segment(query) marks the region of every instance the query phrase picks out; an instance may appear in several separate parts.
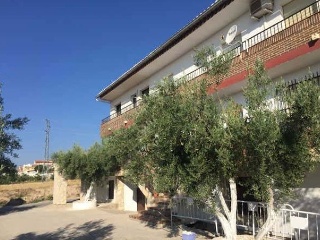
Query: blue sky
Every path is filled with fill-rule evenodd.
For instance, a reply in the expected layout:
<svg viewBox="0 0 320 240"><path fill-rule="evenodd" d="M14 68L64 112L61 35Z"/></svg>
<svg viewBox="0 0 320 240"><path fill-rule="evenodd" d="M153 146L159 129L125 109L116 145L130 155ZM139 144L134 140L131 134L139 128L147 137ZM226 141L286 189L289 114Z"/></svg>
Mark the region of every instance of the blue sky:
<svg viewBox="0 0 320 240"><path fill-rule="evenodd" d="M160 1L150 0L131 1L85 0L0 0L0 79L5 106L5 113L12 113L14 117L28 117L30 121L23 131L15 133L21 138L23 149L18 151L19 158L12 160L18 165L32 162L39 159L44 159L45 139L45 119L49 119L51 123L50 140L50 153L60 150L66 150L77 144L87 149L96 141L100 141L99 130L101 119L109 115L109 106L105 103L98 102L94 99L98 92L121 75L189 22L201 12L212 4L213 0L192 1L178 0L173 1L165 0Z"/></svg>

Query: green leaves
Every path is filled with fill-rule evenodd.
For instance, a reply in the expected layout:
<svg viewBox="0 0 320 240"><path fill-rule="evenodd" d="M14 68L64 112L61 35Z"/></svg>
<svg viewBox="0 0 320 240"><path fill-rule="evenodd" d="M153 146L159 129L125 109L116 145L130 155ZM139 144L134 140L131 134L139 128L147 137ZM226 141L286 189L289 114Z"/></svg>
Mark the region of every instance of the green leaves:
<svg viewBox="0 0 320 240"><path fill-rule="evenodd" d="M87 183L93 182L98 183L103 182L107 176L114 175L119 169L119 164L110 157L108 153L108 147L107 143L103 142L102 144L95 143L88 151L83 150L82 148L76 145L71 149L66 152L57 152L52 155L52 159L57 163L59 167L59 171L63 174L63 176L69 179L79 178Z"/></svg>
<svg viewBox="0 0 320 240"><path fill-rule="evenodd" d="M247 187L247 193L255 196L257 200L267 201L270 196L270 189L279 189L278 193L288 194L291 188L299 186L307 173L312 170L316 162L319 162L320 140L320 88L313 83L304 82L298 85L295 91L289 93L285 84L275 85L268 76L262 63L257 61L243 92L244 105L231 98L220 99L219 93L212 96L207 95L208 82L204 80L195 82L175 81L171 79L164 79L151 95L145 97L141 106L135 116L134 123L130 128L122 128L103 140L102 144L96 144L86 152L76 147L67 153L57 153L55 158L65 175L69 177L78 177L91 181L98 181L122 169L126 178L137 184L144 184L158 191L173 194L182 191L195 198L205 201L212 197L217 186L227 194L225 185L230 179L241 180L241 184ZM220 76L230 65L227 56L219 58L211 48L197 51L195 62L208 70L209 75ZM272 104L280 102L289 109L274 108Z"/></svg>
<svg viewBox="0 0 320 240"><path fill-rule="evenodd" d="M222 76L228 73L232 60L234 56L234 52L232 51L221 54L216 54L216 50L212 45L211 47L207 46L208 47L203 47L199 49L195 49L194 62L196 66L201 67L207 70L208 75L212 77L216 77L217 82L215 83L219 84Z"/></svg>
<svg viewBox="0 0 320 240"><path fill-rule="evenodd" d="M213 96L207 96L206 88L209 84L205 81L193 82L177 82L165 80L160 84L155 93L146 98L131 130L124 132L123 140L130 139L129 132L134 131L135 141L119 144L127 155L121 156L129 177L139 183L146 182L154 185L158 191L176 192L181 190L196 198L204 200L209 197L217 184L223 188L225 182L232 178L239 179L245 177L244 183L247 188L247 193L253 194L257 200L267 201L270 193L269 188L278 188L281 193L288 193L292 187L297 186L301 183L306 173L311 171L319 152L319 105L319 88L306 84L301 84L294 93L289 94L279 97L278 93L286 93L285 85L276 86L267 75L262 63L257 61L244 91L245 106L237 103L232 99L219 99L218 94ZM207 68L217 67L219 63L208 66L208 57L215 53L206 49L197 53L196 63ZM275 109L269 104L280 99L287 106L291 107L290 114L280 109ZM221 70L217 69L215 74ZM246 114L243 114L245 108Z"/></svg>
<svg viewBox="0 0 320 240"><path fill-rule="evenodd" d="M15 164L11 161L10 157L17 157L15 151L21 149L22 147L20 143L20 139L11 130L22 130L29 120L26 117L22 118L18 118L12 119L12 114L4 114L4 104L3 99L1 95L1 83L0 86L0 180L9 176L13 177L17 173Z"/></svg>

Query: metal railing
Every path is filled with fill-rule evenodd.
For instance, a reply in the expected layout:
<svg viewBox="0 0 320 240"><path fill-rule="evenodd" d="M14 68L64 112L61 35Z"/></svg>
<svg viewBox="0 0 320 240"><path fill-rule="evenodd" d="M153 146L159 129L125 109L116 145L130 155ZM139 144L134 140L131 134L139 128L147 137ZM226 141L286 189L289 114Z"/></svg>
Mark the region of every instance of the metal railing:
<svg viewBox="0 0 320 240"><path fill-rule="evenodd" d="M227 50L228 52L232 52L234 56L239 56L243 50L247 50L257 44L281 32L291 26L319 12L320 10L320 1L316 1L316 2L310 5L298 12L294 14L275 24L244 41L232 48ZM130 104L123 108L122 108L120 113L115 113L110 115L102 120L102 123L105 123L116 117L125 113L137 107L140 104ZM189 81L207 72L206 68L200 67L180 78L185 80Z"/></svg>
<svg viewBox="0 0 320 240"><path fill-rule="evenodd" d="M188 219L214 223L215 225L216 234L219 234L218 220L211 209L204 203L200 203L189 197L174 197L171 201L171 225L174 217L185 219ZM237 200L237 211L236 215L237 223L237 228L249 232L255 233L265 223L267 215L267 208L265 203L257 202ZM227 201L227 204L230 204L230 201Z"/></svg>
<svg viewBox="0 0 320 240"><path fill-rule="evenodd" d="M107 122L114 118L119 116L133 109L138 107L141 103L142 99L139 99L135 104L131 103L132 104L129 104L123 108L122 107L120 112L116 112L112 114L111 114L102 120L102 124Z"/></svg>
<svg viewBox="0 0 320 240"><path fill-rule="evenodd" d="M261 228L264 223L265 223L267 216L267 205L264 203L260 202L248 201L238 200L237 203L237 228L243 230L250 232L255 233L257 229ZM230 203L230 200L226 202Z"/></svg>
<svg viewBox="0 0 320 240"><path fill-rule="evenodd" d="M218 228L218 222L216 217L212 214L212 210L206 205L202 203L196 201L192 198L188 197L173 197L171 200L171 227L173 223L173 217L181 218L186 219L197 220L214 223L215 225L216 234L218 234L219 233Z"/></svg>
<svg viewBox="0 0 320 240"><path fill-rule="evenodd" d="M246 50L251 47L275 35L286 29L291 26L315 14L319 12L319 1L316 1L316 2L310 5L296 13L273 25L261 32L251 37L243 42L242 43L243 49Z"/></svg>
<svg viewBox="0 0 320 240"><path fill-rule="evenodd" d="M320 214L316 213L296 210L289 204L285 204L277 213L272 221L274 222L266 237L270 239L305 239L309 240L314 239L319 240L320 234ZM188 197L174 197L171 201L171 226L173 222L173 217L185 219L197 220L207 222L215 223L216 233L219 234L218 225L218 220L215 216L210 208L204 204L202 204ZM267 207L267 203L237 200L237 211L236 215L237 221L237 228L252 233L253 236L262 228L267 219L268 208ZM226 202L230 204L230 200Z"/></svg>
<svg viewBox="0 0 320 240"><path fill-rule="evenodd" d="M320 76L319 72L314 72L316 73L311 73L302 78L298 79L294 79L287 82L284 85L287 94L291 94L291 92L295 91L297 87L300 83L308 81L313 83L316 86L320 86ZM268 103L269 103L269 109L272 110L282 110L287 111L291 108L283 101L282 101L281 97L281 93L276 93L280 98L278 98L270 99Z"/></svg>
<svg viewBox="0 0 320 240"><path fill-rule="evenodd" d="M287 87L289 91L294 91L301 82L307 81L311 81L315 84L319 86L320 86L320 76L319 72L314 72L316 73L311 73L303 78L299 79L294 79L286 83L286 87Z"/></svg>
<svg viewBox="0 0 320 240"><path fill-rule="evenodd" d="M279 211L277 215L273 226L267 237L270 239L294 239L301 240L299 239L315 240L319 240L320 231L320 214L318 213L294 210L292 206L287 204ZM286 208L289 207L290 209Z"/></svg>

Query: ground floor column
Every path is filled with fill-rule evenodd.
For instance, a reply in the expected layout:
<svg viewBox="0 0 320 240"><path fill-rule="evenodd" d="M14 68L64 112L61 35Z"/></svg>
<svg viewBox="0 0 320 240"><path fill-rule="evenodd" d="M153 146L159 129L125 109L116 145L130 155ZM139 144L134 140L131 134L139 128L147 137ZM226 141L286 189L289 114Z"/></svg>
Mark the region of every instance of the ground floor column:
<svg viewBox="0 0 320 240"><path fill-rule="evenodd" d="M55 163L54 168L54 178L53 197L53 204L59 205L62 204L66 204L67 202L67 182L65 178L60 174L58 170L58 167Z"/></svg>

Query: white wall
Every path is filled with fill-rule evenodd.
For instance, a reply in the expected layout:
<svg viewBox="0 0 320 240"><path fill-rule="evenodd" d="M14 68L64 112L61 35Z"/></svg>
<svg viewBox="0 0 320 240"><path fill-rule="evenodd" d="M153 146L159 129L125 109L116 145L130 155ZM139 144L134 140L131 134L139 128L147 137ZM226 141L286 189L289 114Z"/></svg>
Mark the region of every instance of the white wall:
<svg viewBox="0 0 320 240"><path fill-rule="evenodd" d="M319 179L320 173L320 165L318 165L314 172L308 174L305 179L303 184L302 184L301 188L296 188L295 191L296 195L294 199L290 201L290 203L295 209L303 211L308 211L313 212L320 213L320 177Z"/></svg>
<svg viewBox="0 0 320 240"><path fill-rule="evenodd" d="M237 25L238 29L238 34L242 34L242 41L244 41L267 28L280 21L283 20L282 10L282 6L291 0L280 0L274 2L274 10L272 14L267 15L263 17L259 20L255 20L250 17L249 6L248 7L248 11L244 14L240 16L237 20L223 27L202 43L197 46L191 46L198 48L204 46L214 46L218 49L221 48L221 39L220 41L222 35L226 36L226 34L232 25ZM183 76L191 72L197 68L194 64L193 58L194 52L192 49L180 57L173 62L169 63L166 67L157 72L150 77L146 79L141 83L128 91L125 94L111 102L110 114L115 113L115 106L121 102L122 108L124 108L132 103L131 100L131 96L136 93L138 97L143 89L149 86L150 89L154 88L163 78L171 74L172 74L175 79ZM298 1L303 1L301 0L295 0Z"/></svg>
<svg viewBox="0 0 320 240"><path fill-rule="evenodd" d="M124 189L124 210L127 211L137 211L137 187L129 183L125 182Z"/></svg>

